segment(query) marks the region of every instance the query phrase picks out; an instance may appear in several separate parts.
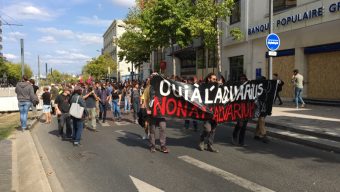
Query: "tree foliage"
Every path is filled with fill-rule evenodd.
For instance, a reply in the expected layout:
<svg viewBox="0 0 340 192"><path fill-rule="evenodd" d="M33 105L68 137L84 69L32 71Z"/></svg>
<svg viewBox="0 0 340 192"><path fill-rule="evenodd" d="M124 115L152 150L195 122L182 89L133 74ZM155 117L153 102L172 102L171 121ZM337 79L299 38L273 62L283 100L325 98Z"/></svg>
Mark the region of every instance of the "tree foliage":
<svg viewBox="0 0 340 192"><path fill-rule="evenodd" d="M120 47L121 51L120 50L118 54L120 62L124 59L128 62L138 65L143 64L141 63L146 62L149 60L150 52L151 52L150 45L150 41L145 38L141 32L135 29L128 29L118 40L118 46Z"/></svg>
<svg viewBox="0 0 340 192"><path fill-rule="evenodd" d="M6 73L7 75L8 81L12 83L12 84L21 80L22 79L22 75L21 64L17 64L7 61L5 64L7 69ZM28 76L28 78L31 78L33 74L31 69L29 65L25 64L24 67L24 74Z"/></svg>
<svg viewBox="0 0 340 192"><path fill-rule="evenodd" d="M109 70L108 68L110 68L111 71L116 71L117 69L117 64L110 55L106 53L107 54L101 55L97 58L92 58L92 60L87 63L83 68L83 74L87 74L90 75L96 79L94 80L99 80L103 78L108 74Z"/></svg>

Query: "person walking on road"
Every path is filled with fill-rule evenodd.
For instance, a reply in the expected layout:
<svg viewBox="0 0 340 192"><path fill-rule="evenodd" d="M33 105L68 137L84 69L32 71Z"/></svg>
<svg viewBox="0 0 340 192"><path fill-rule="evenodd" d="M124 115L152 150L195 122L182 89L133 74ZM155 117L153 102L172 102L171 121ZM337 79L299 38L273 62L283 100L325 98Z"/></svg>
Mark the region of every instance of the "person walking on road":
<svg viewBox="0 0 340 192"><path fill-rule="evenodd" d="M276 80L278 80L278 85L275 99L274 100L274 104L276 101L276 99L279 99L279 105L282 105L283 103L280 96L280 91L281 93L284 84L284 80L283 82L279 77L277 73L274 73L273 75L273 79Z"/></svg>
<svg viewBox="0 0 340 192"><path fill-rule="evenodd" d="M106 88L106 84L102 82L101 87L97 92L97 94L99 98L99 106L100 110L99 115L99 120L102 120L103 123L105 123L107 114L107 110L109 106L110 94L109 90Z"/></svg>
<svg viewBox="0 0 340 192"><path fill-rule="evenodd" d="M21 129L23 130L23 131L27 129L27 121L29 108L31 107L32 103L32 102L36 102L37 98L35 96L33 87L29 81L28 82L28 77L25 75L24 75L21 82L17 83L15 90L16 95L17 93L18 106L20 114Z"/></svg>
<svg viewBox="0 0 340 192"><path fill-rule="evenodd" d="M83 97L84 100L85 98L86 106L86 107L88 111L90 120L89 122L91 122L91 126L89 125L87 126L92 128L93 131L97 131L96 124L96 100L100 100L99 99L92 87L88 87Z"/></svg>
<svg viewBox="0 0 340 192"><path fill-rule="evenodd" d="M112 100L113 114L114 118L116 118L119 122L121 118L121 116L120 108L121 96L118 86L115 86L113 91L112 94Z"/></svg>
<svg viewBox="0 0 340 192"><path fill-rule="evenodd" d="M43 106L43 112L45 115L45 123L50 124L51 122L51 95L49 91L49 88L48 87L44 87L43 91L45 92L42 94Z"/></svg>
<svg viewBox="0 0 340 192"><path fill-rule="evenodd" d="M265 119L267 115L268 114L264 111L261 111L258 118L257 126L256 126L254 139L260 141L261 141L265 143L269 143L269 140L266 134ZM259 80L266 80L266 77L262 76L257 79Z"/></svg>
<svg viewBox="0 0 340 192"><path fill-rule="evenodd" d="M139 86L138 82L135 82L134 86L131 92L131 99L134 113L133 111L133 114L134 120L137 125L138 123L138 114L140 110L140 93Z"/></svg>
<svg viewBox="0 0 340 192"><path fill-rule="evenodd" d="M212 120L205 121L204 123L203 130L200 137L199 150L204 151L205 147L205 141L207 138L207 150L213 152L217 153L220 151L213 147L214 138L216 130L217 124L217 122L211 119ZM209 73L205 79L206 84L207 83L217 83L217 78L215 74L213 73Z"/></svg>
<svg viewBox="0 0 340 192"><path fill-rule="evenodd" d="M31 118L35 119L38 119L38 115L37 106L39 103L39 102L37 103L33 102L31 106L32 110L32 115L33 117ZM34 94L37 96L35 97L39 97L37 95L37 90L38 92L39 88L36 84L35 86L35 82L34 79L30 79L29 81L32 85L33 86Z"/></svg>
<svg viewBox="0 0 340 192"><path fill-rule="evenodd" d="M245 139L246 130L248 122L248 119L242 119L244 120L238 119L240 120L237 120L235 127L233 131L232 138L232 144L235 145L239 145L244 147L246 146L244 141ZM245 74L242 74L240 77L240 82L243 84L247 82L248 80Z"/></svg>
<svg viewBox="0 0 340 192"><path fill-rule="evenodd" d="M150 132L149 138L150 146L150 150L153 154L156 150L156 140L155 135L156 129L156 125L159 125L159 137L161 148L160 146L160 151L164 153L169 153L169 151L166 145L166 132L165 134L166 126L166 122L165 118L158 118L152 117L150 120L149 132ZM147 109L147 114L150 115L151 115L151 111L152 109L150 105L150 101L154 98L154 89L152 85L150 85L150 90L148 91L146 90L144 91L145 97L144 97Z"/></svg>
<svg viewBox="0 0 340 192"><path fill-rule="evenodd" d="M57 86L56 88L55 84L52 83L51 86L51 91L50 89L51 97L51 108L52 106L51 110L53 111L51 111L54 116L55 114L55 100L58 95L58 91L59 93Z"/></svg>
<svg viewBox="0 0 340 192"><path fill-rule="evenodd" d="M70 110L70 92L69 88L65 87L62 94L61 94L57 96L55 101L56 113L58 117L58 136L67 139L71 138L72 134L72 133L69 110ZM66 126L66 137L64 134L64 126Z"/></svg>
<svg viewBox="0 0 340 192"><path fill-rule="evenodd" d="M84 120L87 112L86 108L86 104L85 101L81 95L82 95L82 89L80 86L76 86L74 89L74 93L71 99L71 104L74 103L78 103L80 106L85 108L83 116L80 118L78 118L71 116L73 124L73 133L72 137L74 146L78 146L80 144L81 136L83 131L84 125Z"/></svg>
<svg viewBox="0 0 340 192"><path fill-rule="evenodd" d="M291 80L294 85L295 89L295 100L297 110L299 107L299 102L303 103L301 105L302 108L305 107L305 102L303 100L301 95L302 95L304 83L304 77L300 74L298 69L295 69L293 72L292 80Z"/></svg>

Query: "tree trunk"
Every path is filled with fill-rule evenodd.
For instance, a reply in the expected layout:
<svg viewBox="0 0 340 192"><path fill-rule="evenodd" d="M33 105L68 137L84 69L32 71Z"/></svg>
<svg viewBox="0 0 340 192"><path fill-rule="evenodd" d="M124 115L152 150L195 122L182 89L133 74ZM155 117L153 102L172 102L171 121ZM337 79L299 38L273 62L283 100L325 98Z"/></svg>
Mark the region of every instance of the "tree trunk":
<svg viewBox="0 0 340 192"><path fill-rule="evenodd" d="M174 52L174 47L172 39L171 42L171 46L172 52L172 56L173 70L173 75L176 76L176 62Z"/></svg>

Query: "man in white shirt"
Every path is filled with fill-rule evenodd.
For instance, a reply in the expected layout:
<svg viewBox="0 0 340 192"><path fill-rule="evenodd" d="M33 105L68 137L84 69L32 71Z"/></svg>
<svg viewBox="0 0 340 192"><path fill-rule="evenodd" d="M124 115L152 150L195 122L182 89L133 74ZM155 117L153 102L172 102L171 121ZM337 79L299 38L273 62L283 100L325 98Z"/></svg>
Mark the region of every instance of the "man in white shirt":
<svg viewBox="0 0 340 192"><path fill-rule="evenodd" d="M292 83L294 83L295 89L295 100L297 110L299 107L299 100L302 103L301 108L305 107L305 103L302 98L301 95L302 95L303 87L303 77L296 68L293 72L295 74L292 77Z"/></svg>

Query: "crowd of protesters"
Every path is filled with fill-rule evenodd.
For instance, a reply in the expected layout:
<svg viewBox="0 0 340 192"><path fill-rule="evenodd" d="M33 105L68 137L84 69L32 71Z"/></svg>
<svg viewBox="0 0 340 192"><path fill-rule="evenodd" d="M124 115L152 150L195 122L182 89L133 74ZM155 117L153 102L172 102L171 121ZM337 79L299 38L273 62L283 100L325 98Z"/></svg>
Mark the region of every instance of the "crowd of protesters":
<svg viewBox="0 0 340 192"><path fill-rule="evenodd" d="M43 87L44 92L41 97L43 101L43 112L45 115L45 123L49 124L52 121L51 114L56 115L58 120L58 136L66 140L71 140L75 146L80 145L81 137L84 127L98 133L97 123L106 123L108 111L112 113L112 121L121 121L123 116L132 113L133 123L141 125L144 129L145 133L142 139L149 139L151 153L156 151L156 134L157 126L159 130L160 152L169 153L166 143L166 119L151 117L151 109L150 104L154 95L153 88L150 83L152 76L144 81L133 80L133 81L128 80L123 82L82 82L74 84L51 84L51 87ZM28 109L34 102L36 106L35 97L37 88L32 80L28 81L25 75L22 83L18 84L17 89L20 112L24 113L21 115L22 129L26 129L25 115L27 116ZM213 152L220 152L213 146L217 124L213 119L203 122L202 132L198 141L198 149L202 151L207 150ZM184 78L173 76L169 77L169 79L190 84L211 83L226 83L222 76L218 78L214 73L209 73L205 79L199 81L196 77ZM248 120L238 120L233 131L231 144L245 146L245 136ZM254 139L268 143L264 121L266 114L261 114L259 118L255 134ZM72 103L76 103L85 108L82 118L77 118L70 115L70 110ZM189 129L191 121L195 132L199 130L199 124L197 120L184 119L183 129ZM243 83L249 80L245 75L241 75L239 81ZM279 97L280 103L282 102ZM35 107L33 106L33 112Z"/></svg>

